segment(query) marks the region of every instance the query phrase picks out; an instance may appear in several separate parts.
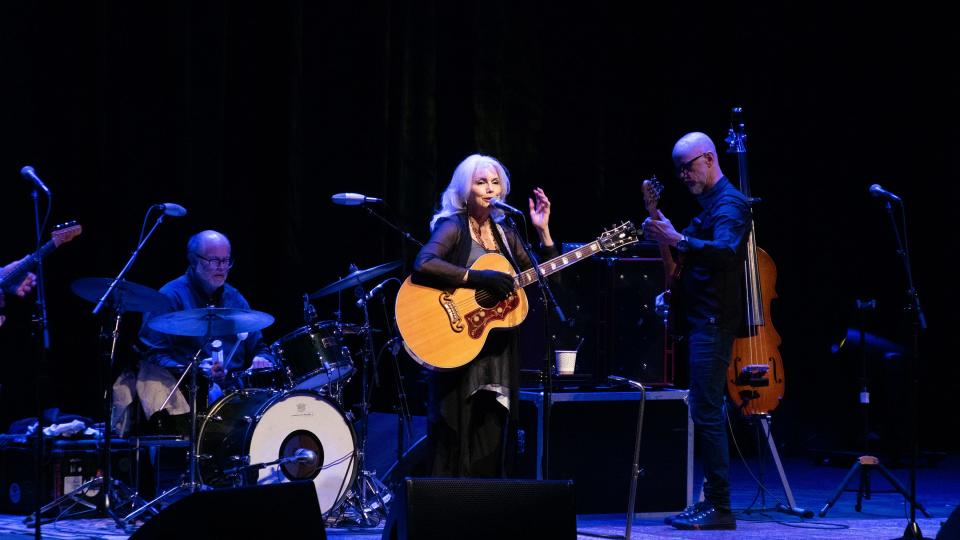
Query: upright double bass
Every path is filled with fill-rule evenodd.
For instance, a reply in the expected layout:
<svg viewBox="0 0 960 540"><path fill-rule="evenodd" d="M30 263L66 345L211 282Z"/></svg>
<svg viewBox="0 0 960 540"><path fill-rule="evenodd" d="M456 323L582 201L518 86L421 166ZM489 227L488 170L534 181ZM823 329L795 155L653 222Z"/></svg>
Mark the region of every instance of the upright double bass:
<svg viewBox="0 0 960 540"><path fill-rule="evenodd" d="M731 360L727 374L727 387L731 399L744 416L767 414L777 407L784 395L785 379L782 361L779 350L781 339L772 322L770 304L775 297L776 267L771 257L756 245L756 223L752 221L748 239L747 258L745 262L746 320L748 333L745 337L735 338ZM728 152L736 154L738 162L740 190L752 202L746 158L746 138L741 108L737 107L732 110L731 127L726 141L729 145Z"/></svg>

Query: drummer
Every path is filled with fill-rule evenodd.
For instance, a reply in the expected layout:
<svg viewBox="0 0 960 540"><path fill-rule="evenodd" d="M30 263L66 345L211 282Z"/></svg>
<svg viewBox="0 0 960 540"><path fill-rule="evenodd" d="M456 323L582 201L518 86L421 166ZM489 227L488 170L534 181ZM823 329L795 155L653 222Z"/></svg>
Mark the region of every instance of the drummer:
<svg viewBox="0 0 960 540"><path fill-rule="evenodd" d="M198 395L198 408L205 409L203 403L212 403L225 391L229 391L232 379L226 375L248 368L256 369L273 367L273 358L259 331L229 336L216 336L222 342L221 349L225 366L212 359L216 356L205 338L168 335L151 329L147 323L161 312L145 314L139 336L143 346L143 358L137 379L137 390L144 410L154 430L161 433L187 433L189 426L188 377L161 412L160 407L173 389L186 364L203 348L199 358L204 371L209 378L209 384L204 384L208 377L199 377L201 391ZM191 237L187 245L188 268L185 274L164 285L159 291L169 300L168 312L210 307L250 309L249 303L237 289L226 283L229 272L233 265L230 242L225 235L213 230L205 230ZM209 395L204 396L202 390L209 385Z"/></svg>

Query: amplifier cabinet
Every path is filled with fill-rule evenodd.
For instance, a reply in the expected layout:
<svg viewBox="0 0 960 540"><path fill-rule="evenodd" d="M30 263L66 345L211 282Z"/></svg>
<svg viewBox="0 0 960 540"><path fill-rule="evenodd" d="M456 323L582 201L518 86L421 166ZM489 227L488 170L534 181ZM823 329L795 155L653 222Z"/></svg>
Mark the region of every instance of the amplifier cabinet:
<svg viewBox="0 0 960 540"><path fill-rule="evenodd" d="M627 508L640 399L640 391L593 391L589 392L557 392L552 394L551 427L549 438L549 480L573 480L575 484L577 514L606 513L625 513ZM668 390L647 391L639 461L640 473L638 480L635 511L641 516L653 517L678 513L691 503L693 464L693 427L687 404L688 390ZM517 472L520 477L541 479L544 449L542 417L543 391L522 390L520 409L521 436L518 446Z"/></svg>

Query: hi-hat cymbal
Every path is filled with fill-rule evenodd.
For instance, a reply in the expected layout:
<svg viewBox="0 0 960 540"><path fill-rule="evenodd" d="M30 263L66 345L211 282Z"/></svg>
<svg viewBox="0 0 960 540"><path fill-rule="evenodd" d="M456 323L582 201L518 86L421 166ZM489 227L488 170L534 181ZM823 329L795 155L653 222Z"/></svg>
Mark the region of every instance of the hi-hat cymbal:
<svg viewBox="0 0 960 540"><path fill-rule="evenodd" d="M208 307L172 312L157 316L149 320L147 324L151 328L159 332L173 335L198 337L203 336L224 336L261 330L274 322L274 317L266 313L257 311L231 308L216 308Z"/></svg>
<svg viewBox="0 0 960 540"><path fill-rule="evenodd" d="M168 309L168 301L162 294L155 290L146 286L126 281L121 281L115 286L107 302L114 307L126 312L147 312ZM78 279L72 282L71 289L76 295L90 302L98 302L115 278L104 278L90 277Z"/></svg>
<svg viewBox="0 0 960 540"><path fill-rule="evenodd" d="M366 270L357 270L335 282L320 289L310 295L310 299L314 299L346 289L355 287L366 281L374 278L400 267L402 262L398 260L380 265Z"/></svg>

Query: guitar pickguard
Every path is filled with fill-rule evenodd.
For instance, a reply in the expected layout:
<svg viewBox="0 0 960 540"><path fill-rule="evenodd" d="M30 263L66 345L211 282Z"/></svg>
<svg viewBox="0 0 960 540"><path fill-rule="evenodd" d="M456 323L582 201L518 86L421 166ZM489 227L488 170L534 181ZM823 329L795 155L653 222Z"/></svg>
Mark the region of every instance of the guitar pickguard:
<svg viewBox="0 0 960 540"><path fill-rule="evenodd" d="M502 320L520 305L520 297L515 293L510 293L508 297L503 300L496 305L490 308L481 307L470 312L465 315L469 337L476 339L482 337L485 327L491 322L497 320Z"/></svg>

